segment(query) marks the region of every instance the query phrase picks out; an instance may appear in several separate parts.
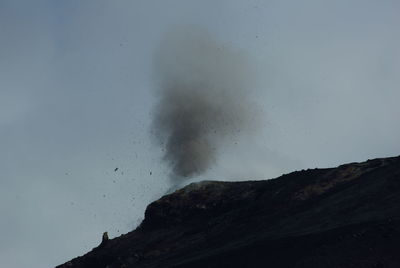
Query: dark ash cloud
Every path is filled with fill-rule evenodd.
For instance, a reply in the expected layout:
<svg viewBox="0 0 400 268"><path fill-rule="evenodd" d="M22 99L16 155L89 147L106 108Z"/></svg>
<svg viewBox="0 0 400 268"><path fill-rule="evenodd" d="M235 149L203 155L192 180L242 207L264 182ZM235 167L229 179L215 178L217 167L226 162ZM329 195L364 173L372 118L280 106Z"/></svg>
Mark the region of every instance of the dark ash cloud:
<svg viewBox="0 0 400 268"><path fill-rule="evenodd" d="M238 136L239 132L252 130L256 129L256 110L249 100L249 96L252 89L251 74L247 58L240 52L222 45L209 35L199 30L188 29L170 33L162 42L155 59L155 63L159 86L157 93L159 101L154 114L152 130L156 137L158 143L163 147L164 159L171 169L170 178L175 182L202 174L216 162L218 153L227 137Z"/></svg>

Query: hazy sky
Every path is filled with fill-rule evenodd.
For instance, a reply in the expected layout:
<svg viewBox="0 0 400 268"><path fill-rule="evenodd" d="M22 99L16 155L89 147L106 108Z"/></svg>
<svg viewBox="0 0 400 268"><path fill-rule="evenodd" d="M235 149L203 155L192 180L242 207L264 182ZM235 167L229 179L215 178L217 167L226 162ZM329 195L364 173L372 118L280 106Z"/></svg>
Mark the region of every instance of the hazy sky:
<svg viewBox="0 0 400 268"><path fill-rule="evenodd" d="M231 180L272 178L297 169L335 166L343 163L400 154L400 26L400 2L396 0L280 1L186 0L0 0L0 214L0 258L2 267L15 268L51 267L83 254L98 244L105 230L113 237L134 229L142 219L146 205L169 190L168 169L161 160L162 152L152 140L149 131L157 97L155 54L166 35L180 27L205 30L224 49L236 50L246 57L254 76L251 91L256 100L254 104L262 115L262 128L257 135L237 137L220 152L216 165L199 179Z"/></svg>

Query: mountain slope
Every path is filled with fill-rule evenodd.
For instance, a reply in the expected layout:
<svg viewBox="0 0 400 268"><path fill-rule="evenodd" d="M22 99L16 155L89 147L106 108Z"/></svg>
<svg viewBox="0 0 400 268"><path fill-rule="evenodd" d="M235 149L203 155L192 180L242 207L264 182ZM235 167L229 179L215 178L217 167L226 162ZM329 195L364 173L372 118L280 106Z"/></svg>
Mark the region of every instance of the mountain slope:
<svg viewBox="0 0 400 268"><path fill-rule="evenodd" d="M127 234L105 242L85 255L57 267L89 268L94 267L272 267L400 267L400 157L369 160L362 163L351 163L334 168L297 171L272 180L262 181L222 182L208 181L189 185L150 204L145 211L145 219L137 229Z"/></svg>

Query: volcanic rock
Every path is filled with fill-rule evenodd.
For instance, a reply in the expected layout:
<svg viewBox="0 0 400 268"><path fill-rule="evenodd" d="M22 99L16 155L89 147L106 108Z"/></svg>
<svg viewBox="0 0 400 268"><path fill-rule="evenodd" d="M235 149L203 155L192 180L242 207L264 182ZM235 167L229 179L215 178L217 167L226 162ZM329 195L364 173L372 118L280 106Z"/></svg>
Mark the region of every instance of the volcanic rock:
<svg viewBox="0 0 400 268"><path fill-rule="evenodd" d="M129 233L110 240L83 256L74 259L58 267L90 268L145 267L293 267L400 267L400 157L373 159L362 163L352 163L333 168L297 171L272 180L232 182L206 181L189 185L150 204L146 209L144 221L137 229Z"/></svg>

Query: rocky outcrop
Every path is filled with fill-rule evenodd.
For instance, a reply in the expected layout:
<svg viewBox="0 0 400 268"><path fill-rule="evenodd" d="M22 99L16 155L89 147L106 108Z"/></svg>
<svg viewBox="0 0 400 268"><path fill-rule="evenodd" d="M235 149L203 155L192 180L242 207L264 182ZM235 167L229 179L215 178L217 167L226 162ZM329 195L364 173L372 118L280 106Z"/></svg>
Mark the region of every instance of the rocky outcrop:
<svg viewBox="0 0 400 268"><path fill-rule="evenodd" d="M351 163L334 168L297 171L272 180L260 181L226 182L207 181L189 185L150 204L145 213L145 219L137 229L125 235L109 240L85 255L59 266L60 268L69 267L83 268L114 267L400 267L400 157L369 160L362 163Z"/></svg>

